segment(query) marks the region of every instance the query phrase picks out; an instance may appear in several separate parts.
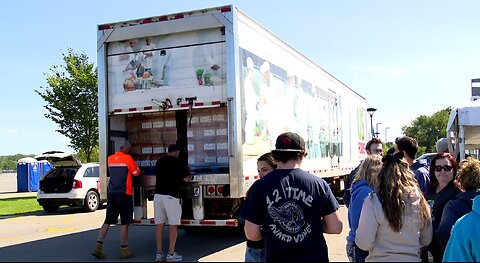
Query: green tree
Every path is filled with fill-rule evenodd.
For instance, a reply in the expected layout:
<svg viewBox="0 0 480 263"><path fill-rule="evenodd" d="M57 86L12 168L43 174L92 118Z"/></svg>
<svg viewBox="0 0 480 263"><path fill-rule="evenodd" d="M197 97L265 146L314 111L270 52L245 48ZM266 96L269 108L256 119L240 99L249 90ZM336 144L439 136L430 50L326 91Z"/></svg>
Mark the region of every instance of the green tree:
<svg viewBox="0 0 480 263"><path fill-rule="evenodd" d="M17 170L17 161L25 157L32 157L36 156L32 154L28 155L20 154L16 154L14 155L0 156L0 171L5 170Z"/></svg>
<svg viewBox="0 0 480 263"><path fill-rule="evenodd" d="M98 147L98 110L97 69L94 64L89 62L86 53L75 53L70 47L66 54L62 53L64 65L53 65L49 73L45 73L48 87L39 87L44 91L35 90L47 103L44 107L49 112L44 115L59 125L60 129L56 131L69 138L71 143L69 146L79 153L83 153L87 162L91 161L92 151Z"/></svg>
<svg viewBox="0 0 480 263"><path fill-rule="evenodd" d="M402 126L402 131L405 135L416 139L422 151L418 152L424 152L426 148L436 149L435 147L437 140L443 137L446 137L446 129L448 122L451 106L435 113L431 116L421 115L412 121L410 126Z"/></svg>
<svg viewBox="0 0 480 263"><path fill-rule="evenodd" d="M89 162L98 162L99 160L99 149L97 145L91 152L90 156L90 160L87 161L86 155L84 151L82 150L81 150L77 153L77 157L79 158L82 163Z"/></svg>

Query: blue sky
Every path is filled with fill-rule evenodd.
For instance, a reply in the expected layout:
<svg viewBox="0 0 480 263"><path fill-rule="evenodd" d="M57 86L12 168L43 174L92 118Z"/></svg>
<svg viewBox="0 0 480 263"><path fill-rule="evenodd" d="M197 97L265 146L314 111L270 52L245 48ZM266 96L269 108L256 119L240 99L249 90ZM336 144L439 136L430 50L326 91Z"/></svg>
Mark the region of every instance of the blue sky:
<svg viewBox="0 0 480 263"><path fill-rule="evenodd" d="M45 117L44 102L33 90L46 86L45 75L53 64L63 64L61 53L72 47L77 52L84 51L96 65L96 47L97 25L112 22L155 16L228 4L234 5L318 64L331 74L367 99L367 106L379 109L373 116L374 127L378 122L380 137L384 140L386 127L389 142L401 134L400 126L407 125L419 115L430 115L449 106L456 106L471 99L470 79L480 77L480 20L478 16L480 1L471 0L467 1L383 1L379 0L349 1L329 1L317 0L280 2L275 0L249 1L164 1L155 0L133 1L113 0L92 1L39 1L29 0L25 1L8 1L2 4L2 15L0 19L0 32L2 36L0 47L0 85L2 93L0 107L0 155L25 154L37 154L50 150L71 151L68 140L56 131L59 126Z"/></svg>

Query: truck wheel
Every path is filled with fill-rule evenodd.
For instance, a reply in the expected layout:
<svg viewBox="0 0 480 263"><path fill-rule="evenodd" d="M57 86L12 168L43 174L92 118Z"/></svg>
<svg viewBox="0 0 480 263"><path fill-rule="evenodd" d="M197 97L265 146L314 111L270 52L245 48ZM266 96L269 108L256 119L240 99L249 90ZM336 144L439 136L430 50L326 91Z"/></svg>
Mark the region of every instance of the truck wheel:
<svg viewBox="0 0 480 263"><path fill-rule="evenodd" d="M95 191L88 191L85 198L84 203L83 210L87 212L92 212L96 211L99 207L100 203L99 196Z"/></svg>
<svg viewBox="0 0 480 263"><path fill-rule="evenodd" d="M45 204L43 205L42 206L45 212L52 213L52 212L56 212L58 210L59 206L60 205Z"/></svg>

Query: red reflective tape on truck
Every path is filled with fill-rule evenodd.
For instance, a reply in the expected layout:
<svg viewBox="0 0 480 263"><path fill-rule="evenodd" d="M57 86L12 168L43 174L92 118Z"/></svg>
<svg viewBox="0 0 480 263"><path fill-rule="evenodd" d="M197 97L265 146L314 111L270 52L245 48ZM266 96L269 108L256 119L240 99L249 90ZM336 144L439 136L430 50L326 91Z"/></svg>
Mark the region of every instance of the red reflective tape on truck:
<svg viewBox="0 0 480 263"><path fill-rule="evenodd" d="M230 12L231 10L231 8L229 7L223 7L225 8L221 8L220 11L223 12Z"/></svg>
<svg viewBox="0 0 480 263"><path fill-rule="evenodd" d="M160 108L160 106L145 106L143 107L134 107L123 109L115 109L114 108L113 113L125 113L144 112L149 112L156 111L165 110L164 108ZM196 107L203 107L216 106L220 106L222 105L221 101L213 101L211 102L196 102L191 106ZM171 109L176 110L174 109L189 108L190 104L186 103L184 103L175 108L174 105L170 104L167 105L167 109Z"/></svg>
<svg viewBox="0 0 480 263"><path fill-rule="evenodd" d="M234 219L222 220L191 220L185 219L180 221L182 225L195 226L229 226L234 227L238 226L238 220Z"/></svg>
<svg viewBox="0 0 480 263"><path fill-rule="evenodd" d="M100 27L99 25L99 30L104 30L111 29L111 26L109 25L101 25Z"/></svg>
<svg viewBox="0 0 480 263"><path fill-rule="evenodd" d="M181 225L190 226L229 226L234 227L238 226L238 221L237 219L217 220L202 220L188 219L185 219L181 220ZM132 224L139 225L155 225L155 223L154 219L145 219L137 220L139 219L134 219ZM117 224L120 224L120 220L118 220Z"/></svg>
<svg viewBox="0 0 480 263"><path fill-rule="evenodd" d="M154 219L143 219L139 220L135 219L133 220L133 224L142 225L155 225L155 223Z"/></svg>
<svg viewBox="0 0 480 263"><path fill-rule="evenodd" d="M231 6L223 6L223 7L207 9L193 11L189 12L174 14L164 15L157 17L146 18L127 21L120 22L111 24L101 25L97 26L99 30L104 30L117 28L124 27L135 26L141 24L145 24L172 20L181 19L186 17L190 17L199 16L207 14L222 12L222 13L231 11Z"/></svg>

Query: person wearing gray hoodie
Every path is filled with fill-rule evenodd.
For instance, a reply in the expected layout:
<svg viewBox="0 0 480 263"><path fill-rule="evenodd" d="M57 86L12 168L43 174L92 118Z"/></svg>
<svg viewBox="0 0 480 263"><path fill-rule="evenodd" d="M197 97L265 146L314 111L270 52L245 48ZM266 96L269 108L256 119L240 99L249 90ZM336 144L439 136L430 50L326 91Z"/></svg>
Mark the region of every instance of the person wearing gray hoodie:
<svg viewBox="0 0 480 263"><path fill-rule="evenodd" d="M383 159L383 165L378 177L379 181L377 193L368 196L363 204L360 216L358 228L356 229L355 242L360 249L368 250L369 254L365 260L366 262L373 261L385 262L414 261L420 262L420 248L431 243L433 232L429 207L419 188L407 163L403 158L403 151L392 155L386 155Z"/></svg>

